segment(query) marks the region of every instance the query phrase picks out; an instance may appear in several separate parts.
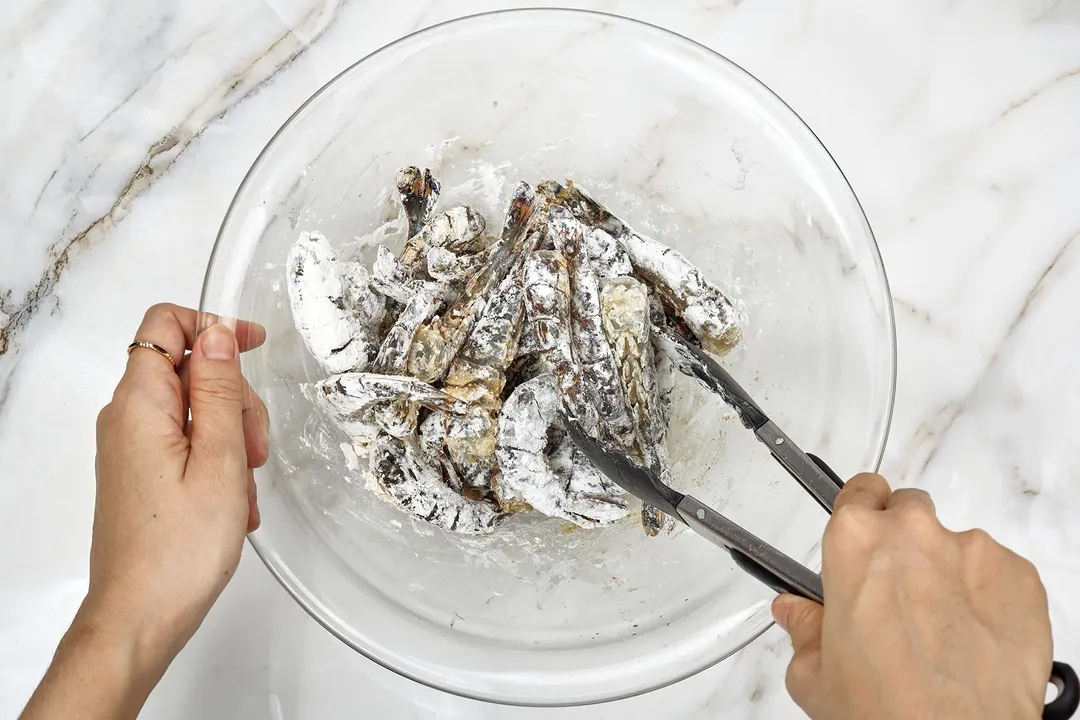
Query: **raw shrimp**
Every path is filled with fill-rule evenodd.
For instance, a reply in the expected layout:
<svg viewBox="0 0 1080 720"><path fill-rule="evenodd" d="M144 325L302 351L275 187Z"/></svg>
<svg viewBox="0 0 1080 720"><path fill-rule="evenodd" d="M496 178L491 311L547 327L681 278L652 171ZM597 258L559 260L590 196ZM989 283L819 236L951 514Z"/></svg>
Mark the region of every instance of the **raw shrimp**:
<svg viewBox="0 0 1080 720"><path fill-rule="evenodd" d="M490 504L466 499L447 484L444 474L445 468L416 447L415 443L381 433L376 439L370 457L369 471L372 478L400 508L418 518L448 531L469 534L485 534L491 532L500 517L499 511Z"/></svg>
<svg viewBox="0 0 1080 720"><path fill-rule="evenodd" d="M624 449L632 449L636 443L634 428L627 407L625 395L619 380L619 371L603 326L600 295L596 278L585 251L584 242L587 228L563 206L553 206L550 211L549 232L556 248L566 258L571 295L570 310L570 330L574 359L580 369L582 383L589 400L597 410L601 423L601 435L609 434Z"/></svg>
<svg viewBox="0 0 1080 720"><path fill-rule="evenodd" d="M409 238L399 257L400 261L415 278L425 270L426 256L431 247L444 247L457 254L470 254L480 251L484 246L483 232L485 228L484 217L468 206L458 206L431 218L416 234Z"/></svg>
<svg viewBox="0 0 1080 720"><path fill-rule="evenodd" d="M569 410L591 435L599 431L599 416L581 381L581 374L573 356L570 333L570 290L567 263L562 254L555 251L542 250L531 253L524 266L525 306L537 358L542 369L554 375L560 390L564 393Z"/></svg>
<svg viewBox="0 0 1080 720"><path fill-rule="evenodd" d="M633 453L667 482L669 474L665 437L667 422L662 405L653 347L650 338L650 305L647 287L629 276L611 281L604 286L601 297L605 333L612 347L621 371L620 377L633 417L637 443ZM655 535L662 530L675 528L675 520L656 508L644 503L641 513L642 526L649 535Z"/></svg>
<svg viewBox="0 0 1080 720"><path fill-rule="evenodd" d="M711 282L684 256L671 248L637 233L570 182L565 186L550 182L541 185L541 190L555 201L566 205L577 217L590 226L598 227L617 239L627 253L636 273L654 288L664 301L677 311L696 335L705 349L723 355L741 340L745 318L742 309L717 286Z"/></svg>
<svg viewBox="0 0 1080 720"><path fill-rule="evenodd" d="M370 373L343 373L329 378L316 385L316 398L336 416L357 447L363 449L369 446L375 434L380 430L399 438L411 436L416 430L419 405L460 414L467 412L467 406L449 395L414 378Z"/></svg>
<svg viewBox="0 0 1080 720"><path fill-rule="evenodd" d="M404 305L410 302L424 285L423 281L412 277L410 271L402 264L388 247L384 245L380 245L377 250L371 273L371 285L376 291L397 302Z"/></svg>
<svg viewBox="0 0 1080 720"><path fill-rule="evenodd" d="M413 165L398 170L395 179L396 189L408 221L408 234L410 238L418 233L434 209L439 197L441 186L427 168L423 171Z"/></svg>
<svg viewBox="0 0 1080 720"><path fill-rule="evenodd" d="M569 489L553 470L544 452L547 445L549 429L558 419L562 399L555 380L551 375L543 375L521 384L504 404L500 419L496 454L501 471L498 487L504 497L523 501L544 514L565 519L583 527L592 527L614 523L628 515L628 506L624 499L613 492L609 495L591 485L581 489Z"/></svg>
<svg viewBox="0 0 1080 720"><path fill-rule="evenodd" d="M286 262L289 300L296 326L309 351L328 373L367 369L378 345L378 331L385 313L385 300L368 290L367 271L356 263L338 263L328 241L322 234L304 232L293 247Z"/></svg>
<svg viewBox="0 0 1080 720"><path fill-rule="evenodd" d="M469 279L457 301L452 303L445 314L424 324L419 335L420 342L415 343L409 357L408 365L409 373L430 382L442 379L481 315L490 294L515 267L519 267L529 249L525 243L529 237L529 221L532 216L534 193L528 184L523 182L514 187L501 237L488 253L488 264L483 270Z"/></svg>
<svg viewBox="0 0 1080 720"><path fill-rule="evenodd" d="M447 422L447 448L454 463L464 476L467 485L488 488L497 467L494 456L498 413L507 370L515 355L523 317L523 293L521 271L516 269L506 276L487 304L464 345L451 365L444 384L446 392L471 403L470 412L465 418L449 418Z"/></svg>

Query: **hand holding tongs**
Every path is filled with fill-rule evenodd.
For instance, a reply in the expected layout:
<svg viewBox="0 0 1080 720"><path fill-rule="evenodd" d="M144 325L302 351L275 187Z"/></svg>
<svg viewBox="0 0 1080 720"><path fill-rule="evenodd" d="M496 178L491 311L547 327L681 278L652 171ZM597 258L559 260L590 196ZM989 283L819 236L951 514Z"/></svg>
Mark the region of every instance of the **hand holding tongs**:
<svg viewBox="0 0 1080 720"><path fill-rule="evenodd" d="M791 593L824 604L823 588L820 576L692 496L680 493L664 483L652 470L637 464L623 453L607 449L587 435L575 419L567 417L564 421L569 435L598 469L626 491L688 525L698 534L728 551L738 566L777 592ZM682 372L696 378L706 387L721 396L735 411L746 428L752 430L773 456L827 512L831 513L843 483L837 474L819 458L803 451L783 433L746 392L712 357L674 332L659 328L655 336ZM1044 708L1043 718L1071 718L1080 703L1080 682L1070 665L1054 662L1050 680L1058 689L1058 697Z"/></svg>

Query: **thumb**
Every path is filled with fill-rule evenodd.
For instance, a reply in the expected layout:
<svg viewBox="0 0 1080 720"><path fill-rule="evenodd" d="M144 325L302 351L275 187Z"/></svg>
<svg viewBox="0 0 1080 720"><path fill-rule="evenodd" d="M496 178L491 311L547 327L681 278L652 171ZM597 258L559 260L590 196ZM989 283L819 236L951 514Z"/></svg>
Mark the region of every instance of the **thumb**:
<svg viewBox="0 0 1080 720"><path fill-rule="evenodd" d="M243 394L245 385L240 368L238 344L232 331L224 325L218 324L207 329L198 337L189 359L189 400L191 412L191 457L188 465L201 477L215 477L227 481L227 476L236 475L238 488L247 476L247 457L243 428Z"/></svg>
<svg viewBox="0 0 1080 720"><path fill-rule="evenodd" d="M801 651L812 650L820 647L822 621L824 608L816 602L790 594L781 594L772 603L772 614L775 621L790 636L796 655Z"/></svg>
<svg viewBox="0 0 1080 720"><path fill-rule="evenodd" d="M788 594L781 594L772 603L772 614L777 624L791 636L794 654L787 671L786 682L790 695L809 714L808 706L812 704L814 689L818 686L817 677L820 666L821 633L824 608L814 601Z"/></svg>

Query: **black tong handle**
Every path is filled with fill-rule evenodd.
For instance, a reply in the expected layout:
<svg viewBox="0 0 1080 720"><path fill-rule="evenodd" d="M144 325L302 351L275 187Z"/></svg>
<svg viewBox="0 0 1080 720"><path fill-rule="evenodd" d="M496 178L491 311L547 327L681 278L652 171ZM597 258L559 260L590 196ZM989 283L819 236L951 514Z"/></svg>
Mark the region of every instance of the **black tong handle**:
<svg viewBox="0 0 1080 720"><path fill-rule="evenodd" d="M1042 716L1044 720L1067 720L1073 716L1080 705L1080 680L1072 667L1067 664L1055 661L1052 665L1050 681L1058 690L1058 695L1054 700L1045 705Z"/></svg>
<svg viewBox="0 0 1080 720"><path fill-rule="evenodd" d="M843 480L833 471L831 467L824 462L821 458L811 453L805 453L839 489L842 490L844 486Z"/></svg>

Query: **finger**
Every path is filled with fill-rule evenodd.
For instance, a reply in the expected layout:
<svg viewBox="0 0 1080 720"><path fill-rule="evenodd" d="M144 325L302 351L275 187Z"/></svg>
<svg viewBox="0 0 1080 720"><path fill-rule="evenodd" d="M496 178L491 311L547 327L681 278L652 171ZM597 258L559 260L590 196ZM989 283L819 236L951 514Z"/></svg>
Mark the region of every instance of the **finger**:
<svg viewBox="0 0 1080 720"><path fill-rule="evenodd" d="M253 470L248 470L248 486L247 490L248 500L248 511L247 532L250 533L255 531L261 525L261 515L258 507L257 494L257 486L254 477Z"/></svg>
<svg viewBox="0 0 1080 720"><path fill-rule="evenodd" d="M266 339L266 330L261 324L251 321L235 319L223 319L212 313L197 313L198 322L196 327L204 329L216 324L225 324L232 329L237 340L240 352L247 352L263 345ZM191 336L189 347L194 343L194 336Z"/></svg>
<svg viewBox="0 0 1080 720"><path fill-rule="evenodd" d="M930 495L925 490L910 488L904 488L893 492L888 501L887 510L894 510L908 508L921 508L929 510L932 515L936 513L936 507Z"/></svg>
<svg viewBox="0 0 1080 720"><path fill-rule="evenodd" d="M184 351L193 348L200 327L205 328L221 322L220 316L210 313L199 314L196 310L169 303L161 303L153 306L148 310L136 335L135 339L154 343L166 349L178 363L183 357ZM242 353L260 346L265 342L266 336L265 328L258 323L242 320L238 320L228 323L235 326L234 331Z"/></svg>
<svg viewBox="0 0 1080 720"><path fill-rule="evenodd" d="M224 483L236 483L233 487L241 492L242 484L247 477L247 456L243 425L244 393L244 380L241 374L237 342L231 330L223 325L214 325L201 334L190 358L189 394L191 417L191 454L188 467L199 478L215 478Z"/></svg>
<svg viewBox="0 0 1080 720"><path fill-rule="evenodd" d="M883 510L887 507L891 491L888 483L881 475L870 473L861 473L856 475L847 482L837 497L833 509L834 514L844 506L859 506L874 510Z"/></svg>
<svg viewBox="0 0 1080 720"><path fill-rule="evenodd" d="M268 412L262 400L245 379L243 386L243 395L244 401L242 419L249 468L261 467L268 458L268 443L269 421ZM183 390L182 392L185 410L188 406L188 390L190 383L190 362L186 359L177 370Z"/></svg>
<svg viewBox="0 0 1080 720"><path fill-rule="evenodd" d="M269 421L267 408L259 396L245 380L244 385L243 428L249 468L257 468L262 466L268 458L268 443Z"/></svg>
<svg viewBox="0 0 1080 720"><path fill-rule="evenodd" d="M790 594L781 594L773 601L771 610L775 622L789 634L796 656L802 652L812 651L820 648L822 622L824 607L816 602Z"/></svg>
<svg viewBox="0 0 1080 720"><path fill-rule="evenodd" d="M183 308L168 304L159 304L151 307L146 313L134 339L138 341L150 342L162 348L171 355L174 362L178 364L183 360L185 351L189 346L187 340L189 329L186 324L195 320L186 316ZM176 367L157 352L146 348L134 348L129 354L124 380L131 380L139 376L170 375L175 373Z"/></svg>

